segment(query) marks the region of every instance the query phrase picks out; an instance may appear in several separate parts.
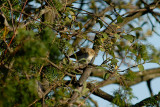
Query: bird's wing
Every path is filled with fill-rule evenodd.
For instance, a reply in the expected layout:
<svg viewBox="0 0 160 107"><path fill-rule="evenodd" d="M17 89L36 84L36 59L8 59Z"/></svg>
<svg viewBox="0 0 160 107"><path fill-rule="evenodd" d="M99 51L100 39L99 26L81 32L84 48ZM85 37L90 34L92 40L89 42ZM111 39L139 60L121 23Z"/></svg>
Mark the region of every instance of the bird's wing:
<svg viewBox="0 0 160 107"><path fill-rule="evenodd" d="M79 51L75 53L70 56L70 58L75 58L76 60L77 57L82 55L82 53L83 52Z"/></svg>
<svg viewBox="0 0 160 107"><path fill-rule="evenodd" d="M82 55L82 53L78 51L79 52L77 52L74 54L70 56L70 58L74 58L78 60L83 58L87 58L88 57L88 53L83 53Z"/></svg>

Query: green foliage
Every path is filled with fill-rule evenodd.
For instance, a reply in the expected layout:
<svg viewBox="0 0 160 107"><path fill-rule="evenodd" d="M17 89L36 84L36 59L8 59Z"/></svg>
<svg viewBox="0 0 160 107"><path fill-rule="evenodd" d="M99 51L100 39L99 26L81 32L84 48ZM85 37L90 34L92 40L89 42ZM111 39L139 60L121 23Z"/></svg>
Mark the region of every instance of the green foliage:
<svg viewBox="0 0 160 107"><path fill-rule="evenodd" d="M144 66L141 64L138 65L139 71L144 71Z"/></svg>
<svg viewBox="0 0 160 107"><path fill-rule="evenodd" d="M58 46L59 45L58 38L57 39L54 33L51 29L47 28L46 28L40 33L40 37L42 41L45 45L49 52L49 59L52 61L57 62L60 58L60 54L61 54L59 49Z"/></svg>
<svg viewBox="0 0 160 107"><path fill-rule="evenodd" d="M26 79L20 78L19 78L15 76L16 77L9 78L8 77L6 81L5 82L6 84L0 87L0 94L1 92L0 99L0 103L1 101L0 106L3 107L8 107L19 106L24 107L34 101L35 98L37 98L37 91L35 85L35 80L33 79L26 81Z"/></svg>
<svg viewBox="0 0 160 107"><path fill-rule="evenodd" d="M134 72L129 69L126 75L125 74L125 79L130 81L134 81L134 80L136 77L135 72Z"/></svg>
<svg viewBox="0 0 160 107"><path fill-rule="evenodd" d="M52 30L48 28L45 28L40 34L36 34L33 30L29 31L21 29L19 30L14 43L17 47L13 47L14 51L7 57L6 61L9 61L6 63L11 63L13 62L12 66L12 70L5 68L0 67L2 72L4 75L3 77L1 74L0 78L1 82L2 82L0 90L2 94L0 98L1 106L9 106L7 107L16 106L20 106L24 107L32 103L37 98L37 86L34 78L39 78L37 70L45 63L45 60L42 58L46 58L49 54L49 58L53 61L58 62L60 58L60 52L58 48L58 43L54 34ZM56 72L58 71L54 68L50 69L48 68L42 71L46 73L46 77L49 81L53 81L56 78L61 77L61 74ZM47 70L48 72L45 71Z"/></svg>
<svg viewBox="0 0 160 107"><path fill-rule="evenodd" d="M141 27L137 27L135 28L134 28L130 31L138 31L136 30L141 31L142 31L142 28Z"/></svg>
<svg viewBox="0 0 160 107"><path fill-rule="evenodd" d="M111 59L111 64L116 65L118 62L118 60L114 58Z"/></svg>
<svg viewBox="0 0 160 107"><path fill-rule="evenodd" d="M132 35L123 35L123 39L124 38L129 41L132 42L134 41L135 37Z"/></svg>
<svg viewBox="0 0 160 107"><path fill-rule="evenodd" d="M58 106L62 106L64 104L59 102L60 100L63 101L67 101L68 98L70 98L70 94L68 89L66 88L60 87L55 90L53 95L55 99L54 101L54 105Z"/></svg>
<svg viewBox="0 0 160 107"><path fill-rule="evenodd" d="M147 45L142 44L138 44L136 41L132 46L133 47L129 47L129 51L133 52L131 53L133 54L129 54L136 57L136 60L134 60L138 63L141 63L145 62L149 60L149 55L150 57L148 50L147 49Z"/></svg>
<svg viewBox="0 0 160 107"><path fill-rule="evenodd" d="M17 69L23 68L21 69L27 69L30 65L31 64L42 64L44 61L39 58L42 58L47 56L47 52L49 51L47 48L47 47L43 41L37 37L36 37L34 32L32 31L30 31L20 30L18 35L17 36L17 41L16 41L20 47L20 48L15 55L15 57L13 57L15 61L14 65L17 66Z"/></svg>
<svg viewBox="0 0 160 107"><path fill-rule="evenodd" d="M132 90L132 89L128 87L123 87L119 89L114 91L114 93L113 91L115 98L114 96L113 102L121 107L128 106L132 105L131 104L131 100L134 98L137 98L133 95Z"/></svg>
<svg viewBox="0 0 160 107"><path fill-rule="evenodd" d="M106 74L105 72L104 79L108 79L109 78L111 74L107 73Z"/></svg>
<svg viewBox="0 0 160 107"><path fill-rule="evenodd" d="M58 11L59 10L61 9L63 5L62 4L59 0L53 0L54 5Z"/></svg>
<svg viewBox="0 0 160 107"><path fill-rule="evenodd" d="M58 78L62 77L62 72L61 72L55 68L51 66L50 67L46 67L43 72L45 73L45 75L47 78L49 82L53 82ZM46 73L46 71L47 71L47 72Z"/></svg>
<svg viewBox="0 0 160 107"><path fill-rule="evenodd" d="M119 14L117 18L117 23L122 23L123 21L123 16L122 18Z"/></svg>

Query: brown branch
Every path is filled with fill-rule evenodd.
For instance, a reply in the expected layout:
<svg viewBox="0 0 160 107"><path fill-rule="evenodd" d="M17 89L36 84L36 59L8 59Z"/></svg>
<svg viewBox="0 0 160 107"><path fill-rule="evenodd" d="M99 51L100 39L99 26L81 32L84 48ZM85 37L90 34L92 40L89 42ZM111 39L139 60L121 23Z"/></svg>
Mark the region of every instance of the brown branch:
<svg viewBox="0 0 160 107"><path fill-rule="evenodd" d="M18 27L18 26L20 23L21 17L22 19L22 13L20 13L20 14L17 27L15 29L13 28L14 33L8 45L9 48L11 44L16 35L16 31ZM24 5L21 11L22 12L23 12L26 5L28 1L29 0L26 0ZM7 49L5 52L6 54ZM11 11L12 11L12 10L11 9Z"/></svg>
<svg viewBox="0 0 160 107"><path fill-rule="evenodd" d="M94 91L93 94L98 96L102 98L111 102L113 102L114 97L111 95L105 92L100 89L96 89L95 91L94 89L97 87L92 83L88 83L87 86L88 89L89 87L90 91L90 92Z"/></svg>
<svg viewBox="0 0 160 107"><path fill-rule="evenodd" d="M153 92L151 86L151 79L150 79L148 80L147 81L147 86L149 90L151 96L153 96Z"/></svg>
<svg viewBox="0 0 160 107"><path fill-rule="evenodd" d="M128 86L130 86L136 84L140 82L149 80L150 79L155 77L160 76L160 68L156 69L147 70L142 73L143 72L138 72L136 73L136 77L134 81L128 81L126 82ZM87 89L88 88L91 90L89 91L94 93L93 94L98 96L106 100L108 100L108 101L113 103L113 101L114 97L103 91L93 84L92 83L88 83L87 85ZM102 85L104 86L104 85L108 84L112 84L112 82L118 84L120 84L121 81L119 80L109 80L104 82L106 83ZM99 84L102 84L103 82L102 83L100 82ZM93 68L92 70L94 70ZM114 104L116 104L115 102Z"/></svg>
<svg viewBox="0 0 160 107"><path fill-rule="evenodd" d="M114 96L111 95L105 92L100 89L96 89L95 91L96 86L94 84L90 83L88 83L87 86L88 89L89 87L91 93L94 89L94 91L93 94L101 98L103 98L103 99L113 103L114 104L119 106L119 104L115 102L114 101ZM122 102L122 101L121 100L121 102Z"/></svg>
<svg viewBox="0 0 160 107"><path fill-rule="evenodd" d="M79 80L78 84L76 88L78 90L74 91L74 92L71 98L72 99L70 99L68 104L70 105L68 106L72 106L72 105L77 99L79 95L79 93L83 92L82 91L84 82L87 80L91 73L92 69L92 67L91 66L87 66L89 67L85 67L87 68L85 69L83 74L81 76Z"/></svg>
<svg viewBox="0 0 160 107"><path fill-rule="evenodd" d="M110 6L108 7L107 7L100 12L99 12L98 16L103 17L104 16L106 12L113 10L113 8L114 7Z"/></svg>
<svg viewBox="0 0 160 107"><path fill-rule="evenodd" d="M135 76L134 81L126 81L126 83L129 87L130 86L134 85L143 81L145 81L156 78L156 77L160 77L160 68L157 68L153 69L146 70L143 72L134 72ZM101 69L92 69L93 71L92 70L92 75L91 76L102 78L104 77L104 75L107 71L104 69L105 70ZM106 82L103 86L110 84L120 84L120 81L115 78L116 79L112 78L111 80L106 81ZM128 74L123 74L125 75L121 75L121 76L125 76Z"/></svg>
<svg viewBox="0 0 160 107"><path fill-rule="evenodd" d="M89 99L95 106L96 107L98 107L98 105L97 101L93 100L90 96Z"/></svg>
<svg viewBox="0 0 160 107"><path fill-rule="evenodd" d="M155 3L148 6L148 8L145 8L132 11L126 13L125 15L128 14L126 17L123 17L123 22L121 23L115 24L117 25L115 26L111 26L116 30L116 27L117 26L121 27L125 25L132 20L137 18L147 13L151 12L151 10L152 10L159 6L159 4L157 3ZM107 29L103 31L109 33L112 32L112 29L110 28L105 28Z"/></svg>

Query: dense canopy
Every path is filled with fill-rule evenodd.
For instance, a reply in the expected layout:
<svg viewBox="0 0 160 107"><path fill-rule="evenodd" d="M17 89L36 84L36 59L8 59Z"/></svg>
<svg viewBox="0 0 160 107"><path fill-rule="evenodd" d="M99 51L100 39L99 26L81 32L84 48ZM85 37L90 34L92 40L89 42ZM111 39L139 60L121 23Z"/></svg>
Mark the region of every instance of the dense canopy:
<svg viewBox="0 0 160 107"><path fill-rule="evenodd" d="M133 106L137 107L142 106L160 106L160 94L154 95L151 86L151 80L157 77L160 77L160 68L154 68L148 70L144 69L144 64L148 63L149 64L154 63L159 64L160 52L155 46L150 43L150 38L154 36L160 36L159 28L157 27L160 23L160 0L1 0L0 3L0 94L0 106L5 107L22 106L26 107L27 106L55 106L59 107L74 106L99 106L96 100L91 95L95 95L115 105L122 107L129 106ZM146 81L151 96L141 101L136 104L132 104L132 99L137 97L133 95L131 86L139 83L143 81ZM118 84L120 87L111 94L101 89L101 87L109 85L110 84ZM84 52L79 52L75 54L77 51L85 49L84 61L75 60ZM88 58L89 54L94 56ZM74 55L74 59L69 57ZM134 69L138 67L138 71ZM101 79L100 82L97 78ZM85 61L87 58L87 64Z"/></svg>

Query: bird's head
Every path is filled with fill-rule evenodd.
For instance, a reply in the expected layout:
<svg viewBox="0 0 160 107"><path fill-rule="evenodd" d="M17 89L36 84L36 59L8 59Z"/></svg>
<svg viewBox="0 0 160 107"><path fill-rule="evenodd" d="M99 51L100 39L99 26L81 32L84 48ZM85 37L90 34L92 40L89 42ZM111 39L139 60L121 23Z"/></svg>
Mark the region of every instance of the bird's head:
<svg viewBox="0 0 160 107"><path fill-rule="evenodd" d="M86 60L91 61L95 54L95 51L93 49L89 48L83 48L85 49L81 48L85 51L84 52L88 54L88 58L87 56Z"/></svg>

